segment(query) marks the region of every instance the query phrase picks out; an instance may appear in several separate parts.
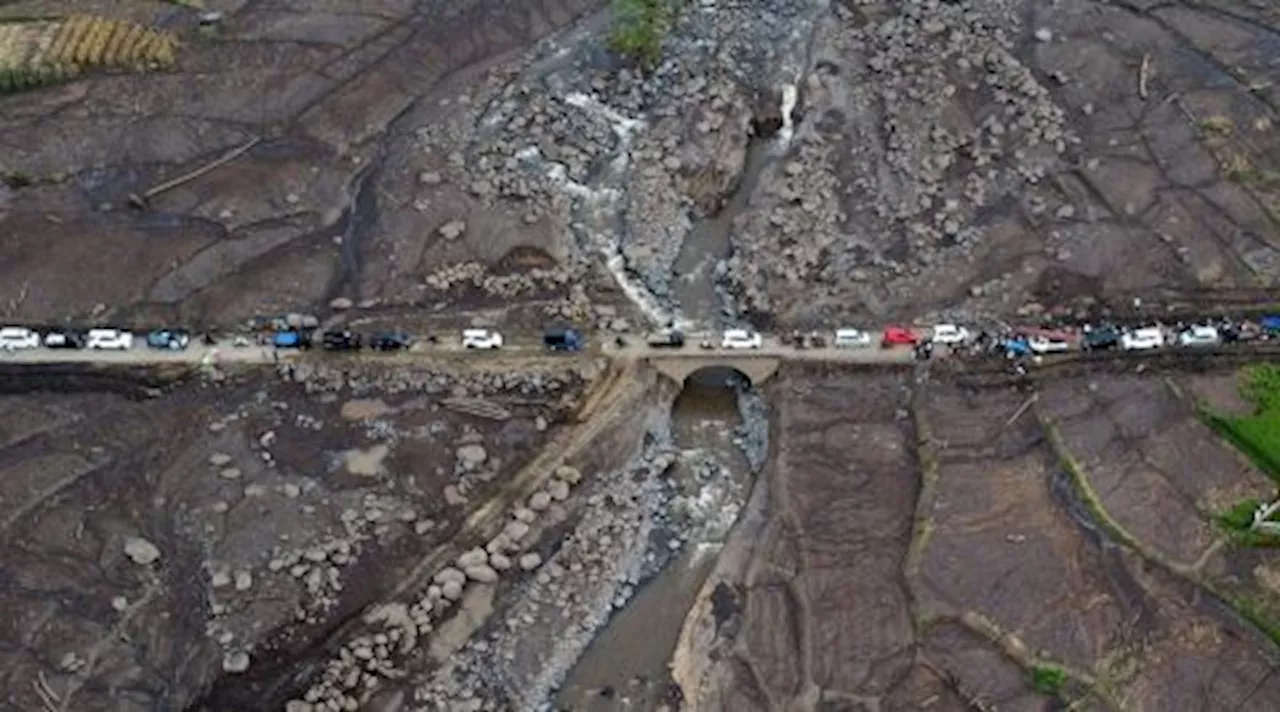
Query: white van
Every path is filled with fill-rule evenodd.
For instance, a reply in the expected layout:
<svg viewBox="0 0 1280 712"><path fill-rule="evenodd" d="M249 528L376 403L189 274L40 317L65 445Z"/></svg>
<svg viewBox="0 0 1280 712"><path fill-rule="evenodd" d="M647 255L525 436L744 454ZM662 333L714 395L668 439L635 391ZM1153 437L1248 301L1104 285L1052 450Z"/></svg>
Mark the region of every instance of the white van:
<svg viewBox="0 0 1280 712"><path fill-rule="evenodd" d="M498 349L502 347L504 342L503 336L498 332L485 329L465 329L462 334L462 344L465 349Z"/></svg>
<svg viewBox="0 0 1280 712"><path fill-rule="evenodd" d="M867 332L862 330L851 328L842 328L836 330L834 335L833 346L837 348L868 348L873 344L872 336Z"/></svg>
<svg viewBox="0 0 1280 712"><path fill-rule="evenodd" d="M40 344L40 339L38 334L30 329L23 327L2 327L0 331L0 350L21 350L38 348Z"/></svg>
<svg viewBox="0 0 1280 712"><path fill-rule="evenodd" d="M87 345L88 349L107 350L127 350L133 347L133 336L131 332L117 329L90 329L87 336Z"/></svg>
<svg viewBox="0 0 1280 712"><path fill-rule="evenodd" d="M753 349L760 349L763 344L762 336L758 333L753 331L742 329L732 329L724 332L722 336L721 348L728 350Z"/></svg>

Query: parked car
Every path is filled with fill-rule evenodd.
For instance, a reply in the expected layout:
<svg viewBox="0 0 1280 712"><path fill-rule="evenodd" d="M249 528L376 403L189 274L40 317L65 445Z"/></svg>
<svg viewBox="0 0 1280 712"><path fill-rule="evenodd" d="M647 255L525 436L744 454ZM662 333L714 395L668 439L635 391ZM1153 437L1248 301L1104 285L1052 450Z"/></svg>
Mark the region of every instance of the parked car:
<svg viewBox="0 0 1280 712"><path fill-rule="evenodd" d="M1280 316L1276 315L1268 315L1261 318L1258 323L1262 331L1270 337L1280 335Z"/></svg>
<svg viewBox="0 0 1280 712"><path fill-rule="evenodd" d="M571 328L548 329L544 334L544 346L548 349L554 351L565 351L574 352L581 351L584 345L584 339L580 332Z"/></svg>
<svg viewBox="0 0 1280 712"><path fill-rule="evenodd" d="M277 330L272 336L270 342L273 347L278 348L297 349L306 348L309 344L305 334L299 330L291 329Z"/></svg>
<svg viewBox="0 0 1280 712"><path fill-rule="evenodd" d="M890 326L885 329L882 336L881 343L881 348L890 348L896 346L915 346L919 344L921 340L918 334L911 330L904 327Z"/></svg>
<svg viewBox="0 0 1280 712"><path fill-rule="evenodd" d="M685 343L685 336L680 330L672 328L667 328L650 334L646 340L647 345L652 348L682 348Z"/></svg>
<svg viewBox="0 0 1280 712"><path fill-rule="evenodd" d="M871 346L873 342L871 334L863 330L852 328L841 328L834 332L833 346L837 348L866 348Z"/></svg>
<svg viewBox="0 0 1280 712"><path fill-rule="evenodd" d="M757 332L744 329L730 329L723 332L720 346L723 349L733 350L754 349L762 348L763 342L762 336Z"/></svg>
<svg viewBox="0 0 1280 712"><path fill-rule="evenodd" d="M1139 350L1149 350L1164 347L1165 340L1163 331L1157 327L1142 327L1124 333L1121 338L1121 347L1126 351Z"/></svg>
<svg viewBox="0 0 1280 712"><path fill-rule="evenodd" d="M1027 339L1023 337L1011 337L1000 342L1000 347L1008 358L1013 358L1032 355L1034 353Z"/></svg>
<svg viewBox="0 0 1280 712"><path fill-rule="evenodd" d="M966 327L960 326L953 324L938 324L932 328L930 340L937 344L950 346L963 344L971 340L973 335Z"/></svg>
<svg viewBox="0 0 1280 712"><path fill-rule="evenodd" d="M486 329L467 329L462 332L462 344L465 349L479 349L486 350L502 348L504 341L503 337L500 333Z"/></svg>
<svg viewBox="0 0 1280 712"><path fill-rule="evenodd" d="M343 329L325 331L322 335L322 348L329 351L350 351L359 350L362 346L362 339L361 335L352 331Z"/></svg>
<svg viewBox="0 0 1280 712"><path fill-rule="evenodd" d="M413 339L407 333L396 331L376 333L371 339L369 344L372 349L379 351L385 351L408 350L413 344Z"/></svg>
<svg viewBox="0 0 1280 712"><path fill-rule="evenodd" d="M125 330L110 328L89 329L86 346L90 349L103 350L127 350L133 348L133 336L131 332Z"/></svg>
<svg viewBox="0 0 1280 712"><path fill-rule="evenodd" d="M1223 319L1218 328L1224 342L1228 343L1253 341L1261 337L1263 333L1259 325L1251 322L1236 323Z"/></svg>
<svg viewBox="0 0 1280 712"><path fill-rule="evenodd" d="M86 344L86 338L83 332L73 329L54 328L45 331L43 341L44 347L52 349L83 349Z"/></svg>
<svg viewBox="0 0 1280 712"><path fill-rule="evenodd" d="M1216 346L1222 343L1222 338L1217 328L1210 325L1197 325L1186 329L1178 334L1178 345L1185 347L1209 347Z"/></svg>
<svg viewBox="0 0 1280 712"><path fill-rule="evenodd" d="M1084 326L1082 346L1085 350L1106 350L1114 348L1120 344L1121 336L1119 330L1112 326L1106 325L1097 327L1091 326Z"/></svg>
<svg viewBox="0 0 1280 712"><path fill-rule="evenodd" d="M148 333L146 339L147 346L154 349L184 350L188 347L190 340L190 335L185 330L177 329L157 329Z"/></svg>
<svg viewBox="0 0 1280 712"><path fill-rule="evenodd" d="M0 350L21 350L38 348L41 342L38 334L30 328L11 326L0 328Z"/></svg>
<svg viewBox="0 0 1280 712"><path fill-rule="evenodd" d="M1027 339L1028 348L1036 354L1058 353L1070 351L1073 348L1071 342L1063 336L1050 334L1036 334Z"/></svg>

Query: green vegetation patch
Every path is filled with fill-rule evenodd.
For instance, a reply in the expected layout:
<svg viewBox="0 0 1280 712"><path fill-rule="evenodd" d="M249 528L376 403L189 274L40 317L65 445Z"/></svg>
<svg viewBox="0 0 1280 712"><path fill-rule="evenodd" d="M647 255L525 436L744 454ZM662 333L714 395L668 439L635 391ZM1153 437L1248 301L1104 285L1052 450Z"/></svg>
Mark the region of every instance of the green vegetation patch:
<svg viewBox="0 0 1280 712"><path fill-rule="evenodd" d="M678 9L678 0L613 0L612 6L613 24L610 45L614 51L646 68L655 67L661 58L663 41L673 22Z"/></svg>
<svg viewBox="0 0 1280 712"><path fill-rule="evenodd" d="M1252 530L1253 518L1255 513L1263 503L1255 498L1249 498L1238 503L1228 510L1214 517L1214 521L1228 536L1232 542L1240 546L1253 547L1280 547L1280 536L1272 533Z"/></svg>
<svg viewBox="0 0 1280 712"><path fill-rule="evenodd" d="M1216 431L1240 450L1263 471L1275 480L1280 481L1280 366L1264 363L1246 367L1241 374L1240 395L1254 406L1254 413L1244 416L1226 416L1211 412L1203 412L1206 422Z"/></svg>
<svg viewBox="0 0 1280 712"><path fill-rule="evenodd" d="M1065 670L1057 666L1041 664L1031 667L1031 676L1034 687L1043 694L1056 697L1061 697L1063 689L1068 681L1068 676Z"/></svg>

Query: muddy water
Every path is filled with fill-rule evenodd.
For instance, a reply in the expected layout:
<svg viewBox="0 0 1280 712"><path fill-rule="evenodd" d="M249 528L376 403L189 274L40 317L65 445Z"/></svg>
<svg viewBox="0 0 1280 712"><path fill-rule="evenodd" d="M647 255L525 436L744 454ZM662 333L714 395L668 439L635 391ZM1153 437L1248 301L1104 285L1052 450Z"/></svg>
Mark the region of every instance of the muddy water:
<svg viewBox="0 0 1280 712"><path fill-rule="evenodd" d="M731 257L730 233L733 220L745 210L764 170L776 157L774 141L758 137L749 143L743 174L730 199L715 215L697 223L686 237L674 268L676 276L673 291L685 319L702 328L713 328L721 326L727 316L723 302L716 290L716 264Z"/></svg>
<svg viewBox="0 0 1280 712"><path fill-rule="evenodd" d="M664 701L670 701L671 686L667 666L675 647L685 617L715 561L721 537L712 535L688 542L680 554L640 589L627 605L616 614L588 648L568 676L555 703L556 709L580 712L616 712L660 709ZM726 385L727 372L709 370L693 376L672 409L672 435L685 455L670 473L675 485L685 496L697 498L706 483L699 480L698 460L712 459L725 467L739 500L750 490L752 474L742 452L733 444L732 429L741 423L735 389Z"/></svg>

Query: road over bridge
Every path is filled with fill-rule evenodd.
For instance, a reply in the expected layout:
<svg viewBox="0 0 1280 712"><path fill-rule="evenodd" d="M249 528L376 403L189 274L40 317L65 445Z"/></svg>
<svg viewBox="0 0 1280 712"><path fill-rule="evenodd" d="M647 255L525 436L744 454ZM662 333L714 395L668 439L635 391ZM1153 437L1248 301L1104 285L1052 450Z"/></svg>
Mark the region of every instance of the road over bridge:
<svg viewBox="0 0 1280 712"><path fill-rule="evenodd" d="M153 365L187 363L195 365L262 364L332 358L398 362L437 358L461 358L481 360L493 358L546 357L550 355L539 343L530 342L492 351L468 351L456 343L417 343L408 351L384 354L366 350L359 353L330 353L319 350L275 349L262 345L236 346L230 341L212 345L194 344L184 350L151 349L141 345L125 350L63 350L43 348L0 352L0 364L52 364ZM613 358L647 361L664 375L680 383L696 371L710 367L727 367L740 372L757 385L774 375L782 361L811 361L871 364L899 364L912 362L914 356L911 348L801 349L783 345L774 338L766 338L761 349L745 350L703 349L691 344L679 349L650 347L641 343L618 347L611 343L591 347L583 355L603 355ZM566 353L554 357L574 358L576 354Z"/></svg>

